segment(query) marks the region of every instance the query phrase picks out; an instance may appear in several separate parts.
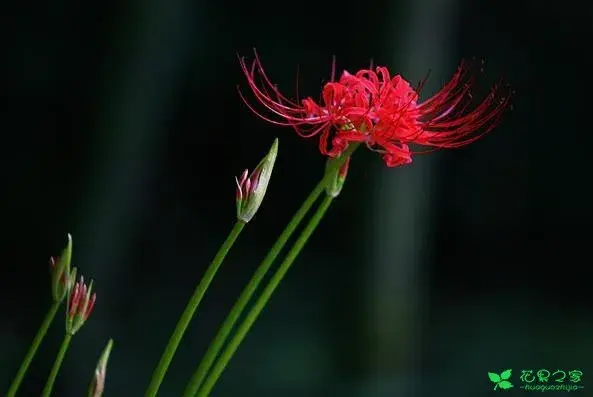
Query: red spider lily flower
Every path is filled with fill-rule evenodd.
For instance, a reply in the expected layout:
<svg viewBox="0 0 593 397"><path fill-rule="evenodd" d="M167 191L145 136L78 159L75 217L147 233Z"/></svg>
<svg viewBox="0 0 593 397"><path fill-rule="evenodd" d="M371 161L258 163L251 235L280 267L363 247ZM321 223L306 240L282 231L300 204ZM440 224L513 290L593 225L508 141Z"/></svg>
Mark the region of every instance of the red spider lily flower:
<svg viewBox="0 0 593 397"><path fill-rule="evenodd" d="M92 286L93 282L91 281L88 287L84 282L82 275L79 281L74 284L70 291L66 316L66 331L73 336L84 324L89 317L94 307L96 299L96 294L92 293Z"/></svg>
<svg viewBox="0 0 593 397"><path fill-rule="evenodd" d="M455 148L471 143L496 126L510 103L510 94L507 86L497 84L485 99L471 108L472 97L471 90L474 80L472 64L463 62L448 83L433 96L424 101L419 101L419 93L423 83L415 90L401 75L391 77L387 67L378 67L374 70L363 69L354 74L344 71L339 80L324 84L319 102L308 96L300 102L291 100L284 96L267 76L257 54L249 67L242 57L240 64L253 94L269 115L255 109L240 92L242 99L255 114L267 121L277 125L293 127L301 137L311 137L320 135L320 152L333 158L339 156L351 142L362 142L370 149L383 155L386 165L392 167L410 163L413 155L427 151L412 151L408 145L420 145L432 148Z"/></svg>

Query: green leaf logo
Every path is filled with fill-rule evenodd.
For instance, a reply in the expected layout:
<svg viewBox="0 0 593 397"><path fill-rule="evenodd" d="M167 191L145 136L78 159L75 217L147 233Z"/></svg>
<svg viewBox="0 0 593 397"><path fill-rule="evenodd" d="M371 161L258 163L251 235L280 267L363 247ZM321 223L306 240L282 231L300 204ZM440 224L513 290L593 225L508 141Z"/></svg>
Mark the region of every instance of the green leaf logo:
<svg viewBox="0 0 593 397"><path fill-rule="evenodd" d="M512 388L513 386L511 382L504 380L497 385L498 386L502 389L505 390Z"/></svg>
<svg viewBox="0 0 593 397"><path fill-rule="evenodd" d="M488 372L488 376L491 382L495 384L493 390L497 390L499 388L503 390L507 390L513 387L513 384L509 380L512 374L512 369L508 369L503 371L502 371L500 375L496 374L497 373Z"/></svg>

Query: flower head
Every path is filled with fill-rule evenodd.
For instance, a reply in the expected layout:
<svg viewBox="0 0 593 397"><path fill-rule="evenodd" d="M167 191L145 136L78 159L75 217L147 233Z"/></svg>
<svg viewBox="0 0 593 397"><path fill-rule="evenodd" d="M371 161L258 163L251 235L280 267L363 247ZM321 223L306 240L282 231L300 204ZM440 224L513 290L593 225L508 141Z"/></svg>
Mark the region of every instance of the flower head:
<svg viewBox="0 0 593 397"><path fill-rule="evenodd" d="M92 280L88 286L84 282L82 275L79 281L75 283L73 287L70 290L66 315L66 331L73 336L84 324L89 317L94 307L96 299L96 294L92 292Z"/></svg>
<svg viewBox="0 0 593 397"><path fill-rule="evenodd" d="M246 168L239 179L235 178L236 184L236 197L237 215L238 219L244 222L249 222L253 217L259 208L265 195L271 176L277 155L278 145L278 139L275 139L271 148L267 155L261 161L250 174Z"/></svg>
<svg viewBox="0 0 593 397"><path fill-rule="evenodd" d="M424 101L419 101L420 85L416 90L400 75L391 76L387 68L363 69L354 74L344 71L338 81L332 81L324 84L319 102L309 97L299 101L293 101L284 96L267 76L257 55L250 66L241 58L240 63L252 92L267 114L255 109L241 94L244 101L253 112L265 120L274 124L293 127L301 137L320 136L319 147L322 153L333 158L341 154L350 143L363 142L370 150L380 153L388 166L392 167L410 163L413 155L427 151L412 151L409 145L419 145L431 148L451 148L465 145L474 141L497 125L510 103L510 94L507 87L500 84L495 86L483 101L472 107L472 96L471 89L475 77L470 63L462 62L450 81L438 92Z"/></svg>
<svg viewBox="0 0 593 397"><path fill-rule="evenodd" d="M52 277L52 296L55 302L61 302L65 297L75 278L75 272L71 272L72 242L72 238L70 234L67 234L68 242L66 246L59 257L52 256L49 261Z"/></svg>
<svg viewBox="0 0 593 397"><path fill-rule="evenodd" d="M109 358L113 345L113 340L110 338L97 364L95 371L94 376L91 382L89 389L88 397L101 397L104 391L107 365Z"/></svg>

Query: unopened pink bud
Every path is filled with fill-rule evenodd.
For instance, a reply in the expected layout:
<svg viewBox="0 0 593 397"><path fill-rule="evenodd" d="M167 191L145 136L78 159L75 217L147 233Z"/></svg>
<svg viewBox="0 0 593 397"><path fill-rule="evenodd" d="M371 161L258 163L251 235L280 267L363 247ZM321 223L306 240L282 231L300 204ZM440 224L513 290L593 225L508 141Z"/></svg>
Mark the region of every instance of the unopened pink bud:
<svg viewBox="0 0 593 397"><path fill-rule="evenodd" d="M72 253L72 238L70 234L68 234L68 242L66 246L59 257L50 256L50 264L52 276L52 295L55 302L61 302L66 296L71 284L73 281L70 277L71 272L70 268Z"/></svg>
<svg viewBox="0 0 593 397"><path fill-rule="evenodd" d="M92 293L92 280L88 286L84 282L84 278L81 276L79 281L71 288L68 303L66 323L66 330L69 334L74 335L82 327L89 317L95 305L96 298L96 294Z"/></svg>
<svg viewBox="0 0 593 397"><path fill-rule="evenodd" d="M275 139L273 144L269 152L248 177L248 170L245 170L242 175L240 181L236 179L237 185L236 203L238 219L244 222L249 222L254 216L262 202L266 192L271 176L277 154L278 146L278 139Z"/></svg>
<svg viewBox="0 0 593 397"><path fill-rule="evenodd" d="M114 340L110 339L107 344L97 364L94 375L89 390L88 397L101 397L104 391L105 385L107 365L108 361L113 345L113 341Z"/></svg>

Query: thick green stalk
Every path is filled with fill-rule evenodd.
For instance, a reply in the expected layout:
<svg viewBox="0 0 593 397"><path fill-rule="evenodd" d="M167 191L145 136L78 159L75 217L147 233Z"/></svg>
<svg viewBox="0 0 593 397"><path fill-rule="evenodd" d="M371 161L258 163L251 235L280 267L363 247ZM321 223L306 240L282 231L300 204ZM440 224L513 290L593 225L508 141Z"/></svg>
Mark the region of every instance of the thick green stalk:
<svg viewBox="0 0 593 397"><path fill-rule="evenodd" d="M263 278L282 249L311 207L323 192L325 185L322 181L314 188L301 207L294 216L270 250L255 272L228 315L215 338L209 347L198 368L192 377L184 393L184 397L192 397L197 392L207 373L237 320L245 308Z"/></svg>
<svg viewBox="0 0 593 397"><path fill-rule="evenodd" d="M157 367L154 372L150 383L145 394L146 397L152 397L156 396L164 377L187 328L205 293L224 259L246 224L242 221L237 221L224 243L222 245L200 281L181 316L161 358Z"/></svg>
<svg viewBox="0 0 593 397"><path fill-rule="evenodd" d="M245 337L287 272L294 261L318 225L333 200L331 196L326 196L288 253L286 257L263 291L227 346L217 361L205 382L197 395L199 397L207 397L215 385L218 379L224 370L240 344Z"/></svg>
<svg viewBox="0 0 593 397"><path fill-rule="evenodd" d="M332 168L327 170L323 178L315 187L289 222L284 230L261 263L229 313L219 331L207 350L197 369L192 376L184 392L184 397L193 397L199 389L222 347L227 339L233 327L245 308L255 291L288 240L301 222L312 206L323 192L328 181L331 177L333 171L337 170L359 145L354 144L349 146L342 156L332 166Z"/></svg>
<svg viewBox="0 0 593 397"><path fill-rule="evenodd" d="M42 397L50 397L57 375L60 369L66 353L69 347L72 338L72 334L66 333L59 351L45 386L42 393Z"/></svg>
<svg viewBox="0 0 593 397"><path fill-rule="evenodd" d="M32 360L33 359L57 312L60 306L61 302L53 302L42 323L16 375L5 397L14 397L16 394Z"/></svg>

